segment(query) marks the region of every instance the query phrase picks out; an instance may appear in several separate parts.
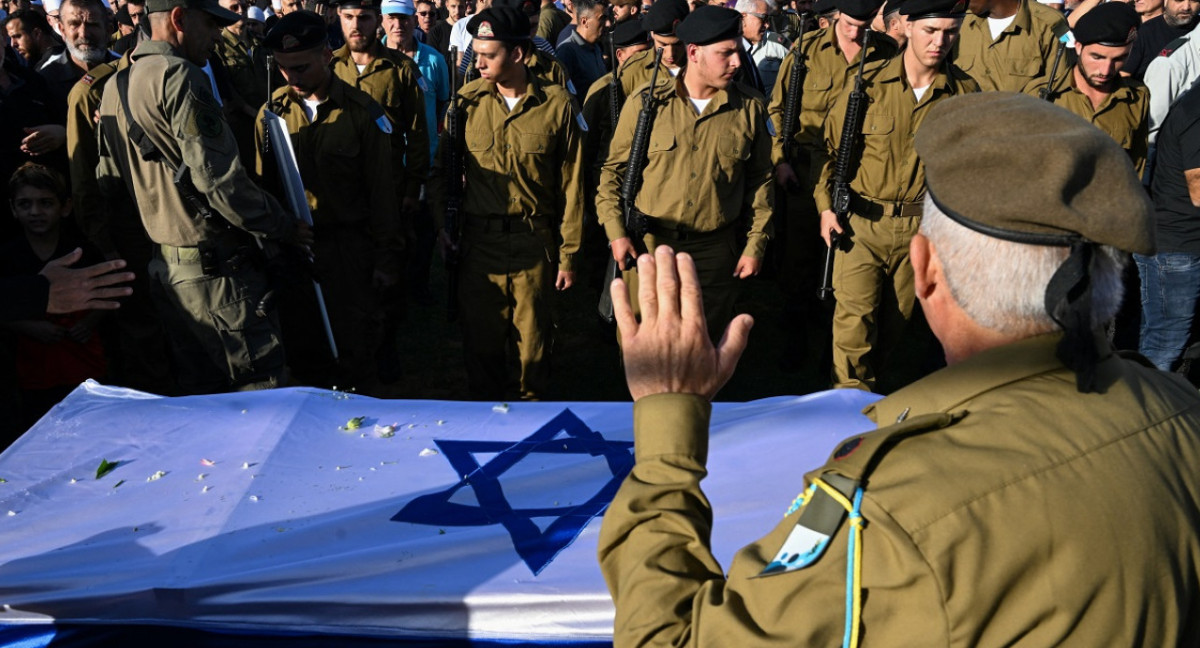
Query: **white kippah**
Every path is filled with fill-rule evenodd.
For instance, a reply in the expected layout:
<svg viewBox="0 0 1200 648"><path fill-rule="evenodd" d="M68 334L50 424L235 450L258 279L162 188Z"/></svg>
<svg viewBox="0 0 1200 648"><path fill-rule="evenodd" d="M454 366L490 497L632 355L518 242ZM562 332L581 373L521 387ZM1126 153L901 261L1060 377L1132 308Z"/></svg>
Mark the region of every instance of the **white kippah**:
<svg viewBox="0 0 1200 648"><path fill-rule="evenodd" d="M44 9L47 13L52 13L57 12L61 9L62 0L43 0L42 2Z"/></svg>

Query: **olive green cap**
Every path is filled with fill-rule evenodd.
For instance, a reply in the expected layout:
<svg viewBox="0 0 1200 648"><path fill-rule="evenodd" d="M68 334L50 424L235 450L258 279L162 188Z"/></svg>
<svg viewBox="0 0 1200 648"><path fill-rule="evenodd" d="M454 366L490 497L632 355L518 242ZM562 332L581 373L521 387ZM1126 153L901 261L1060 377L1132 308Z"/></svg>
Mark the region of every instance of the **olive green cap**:
<svg viewBox="0 0 1200 648"><path fill-rule="evenodd" d="M990 92L965 95L941 101L929 113L915 139L916 149L924 164L928 191L939 208L958 223L994 237L1030 244L1069 246L1080 239L1144 255L1155 254L1154 208L1126 153L1112 138L1087 121L1062 108L1023 94Z"/></svg>
<svg viewBox="0 0 1200 648"><path fill-rule="evenodd" d="M1057 357L1076 373L1079 392L1097 391L1096 365L1101 353L1095 332L1101 323L1091 321L1092 273L1099 255L1097 243L1144 255L1155 254L1154 208L1125 151L1110 136L1071 112L1025 94L988 92L950 98L933 107L916 136L915 147L925 166L928 195L941 211L960 224L988 236L1025 244L1068 247L1071 251L1047 284L1043 299L1047 314L1064 330ZM1004 263L1000 260L980 259L979 263Z"/></svg>

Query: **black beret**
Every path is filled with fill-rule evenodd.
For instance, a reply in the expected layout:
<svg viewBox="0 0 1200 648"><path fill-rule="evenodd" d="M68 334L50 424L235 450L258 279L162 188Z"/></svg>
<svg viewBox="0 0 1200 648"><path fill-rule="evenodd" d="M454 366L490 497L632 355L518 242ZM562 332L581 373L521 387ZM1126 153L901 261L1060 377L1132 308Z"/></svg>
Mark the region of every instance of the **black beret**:
<svg viewBox="0 0 1200 648"><path fill-rule="evenodd" d="M837 10L833 0L817 0L811 5L811 9L814 14L819 16L831 13Z"/></svg>
<svg viewBox="0 0 1200 648"><path fill-rule="evenodd" d="M834 5L842 14L858 20L867 20L873 18L883 4L883 0L834 0Z"/></svg>
<svg viewBox="0 0 1200 648"><path fill-rule="evenodd" d="M335 0L335 2L339 8L346 9L371 9L378 10L380 7L380 0Z"/></svg>
<svg viewBox="0 0 1200 648"><path fill-rule="evenodd" d="M613 31L613 43L615 47L619 48L632 46L647 43L648 35L640 19L630 19L616 25Z"/></svg>
<svg viewBox="0 0 1200 648"><path fill-rule="evenodd" d="M1123 2L1106 2L1095 7L1079 18L1072 32L1077 42L1084 45L1100 43L1109 46L1125 46L1134 40L1141 21L1138 13L1131 5Z"/></svg>
<svg viewBox="0 0 1200 648"><path fill-rule="evenodd" d="M671 35L675 33L676 25L688 16L690 12L689 6L685 0L657 0L650 8L642 19L643 28L648 32L656 33L662 35Z"/></svg>
<svg viewBox="0 0 1200 648"><path fill-rule="evenodd" d="M328 34L326 23L322 17L310 11L302 10L292 12L281 17L265 36L264 45L269 49L277 53L290 53L304 51L327 44Z"/></svg>
<svg viewBox="0 0 1200 648"><path fill-rule="evenodd" d="M900 13L910 20L917 20L929 18L961 18L965 16L967 9L967 0L907 0L900 9Z"/></svg>
<svg viewBox="0 0 1200 648"><path fill-rule="evenodd" d="M516 41L530 39L530 22L525 13L518 9L505 6L492 6L476 14L467 25L467 29L472 37L482 40Z"/></svg>
<svg viewBox="0 0 1200 648"><path fill-rule="evenodd" d="M909 0L887 0L882 11L882 15L887 16L900 10L903 4L904 4Z"/></svg>
<svg viewBox="0 0 1200 648"><path fill-rule="evenodd" d="M676 27L676 35L684 44L705 45L715 42L739 38L741 33L742 15L735 10L715 5L704 5L697 8Z"/></svg>

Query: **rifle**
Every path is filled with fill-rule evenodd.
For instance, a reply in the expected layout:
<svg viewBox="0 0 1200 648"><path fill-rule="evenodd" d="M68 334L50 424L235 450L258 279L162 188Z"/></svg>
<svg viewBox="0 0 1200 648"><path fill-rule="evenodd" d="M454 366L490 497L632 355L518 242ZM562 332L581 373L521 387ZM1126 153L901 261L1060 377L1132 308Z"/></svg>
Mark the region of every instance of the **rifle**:
<svg viewBox="0 0 1200 648"><path fill-rule="evenodd" d="M448 321L453 322L457 320L459 312L457 295L458 283L459 248L461 237L461 224L460 212L465 186L462 152L464 131L463 126L464 116L460 105L458 93L456 89L451 95L450 105L447 111L445 130L448 147L446 153L448 179L443 227L450 241L445 253L445 266L447 274L447 289L448 293L447 312ZM452 70L452 89L457 83L458 69L455 65ZM451 59L457 59L457 48L451 48Z"/></svg>
<svg viewBox="0 0 1200 648"><path fill-rule="evenodd" d="M807 13L803 13L801 19L800 34L792 54L794 62L789 75L788 88L784 104L783 121L779 137L785 152L785 156L789 163L794 161L792 147L798 120L804 80L808 71L806 59L802 52L802 44L807 22Z"/></svg>
<svg viewBox="0 0 1200 648"><path fill-rule="evenodd" d="M618 120L622 104L621 87L618 77L619 65L617 61L615 43L615 28L616 24L614 18L609 34L609 53L612 66L610 83L609 88L609 108L611 124L610 128L614 131Z"/></svg>
<svg viewBox="0 0 1200 648"><path fill-rule="evenodd" d="M1039 99L1051 101L1052 89L1060 62L1066 48L1066 35L1058 39L1055 55L1050 71L1049 77L1045 86L1039 91Z"/></svg>
<svg viewBox="0 0 1200 648"><path fill-rule="evenodd" d="M286 125L280 117L267 106L262 119L264 129L263 154L273 154L279 173L288 204L293 214L312 228L313 223L304 188ZM317 278L313 275L312 283L320 316L332 357L336 362L339 358L339 353L330 322L321 284ZM268 58L268 67L273 58ZM267 310L260 306L260 310Z"/></svg>
<svg viewBox="0 0 1200 648"><path fill-rule="evenodd" d="M621 187L619 198L626 233L634 244L635 250L648 231L648 218L636 209L635 203L647 161L646 157L649 136L651 132L656 112L654 95L663 52L657 49L650 85L641 93L642 102ZM614 320L610 290L611 282L616 276L618 270L636 270L636 258L631 253L620 264L610 255L606 272L607 281L603 288L598 308L600 315L611 324Z"/></svg>
<svg viewBox="0 0 1200 648"><path fill-rule="evenodd" d="M833 209L836 214L838 222L843 228L847 227L851 196L850 183L854 175L855 157L868 98L865 91L863 75L870 42L870 30L865 32L860 61L854 87L849 96L834 169L833 186ZM830 232L830 244L826 252L821 286L818 291L819 298L825 300L833 293L832 276L836 250L841 246L843 235Z"/></svg>

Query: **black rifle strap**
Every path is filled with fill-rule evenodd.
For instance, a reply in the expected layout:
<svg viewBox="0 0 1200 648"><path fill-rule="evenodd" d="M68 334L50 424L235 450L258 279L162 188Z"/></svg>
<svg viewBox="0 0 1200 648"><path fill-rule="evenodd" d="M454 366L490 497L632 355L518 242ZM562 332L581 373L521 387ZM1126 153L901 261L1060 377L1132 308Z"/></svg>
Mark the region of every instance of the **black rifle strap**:
<svg viewBox="0 0 1200 648"><path fill-rule="evenodd" d="M130 110L128 93L129 85L129 75L132 68L128 67L118 72L114 80L118 89L120 104L124 114L126 123L128 136L138 149L140 156L144 161L161 161L173 171L177 170L162 154L158 148L149 138L143 129L134 119Z"/></svg>

